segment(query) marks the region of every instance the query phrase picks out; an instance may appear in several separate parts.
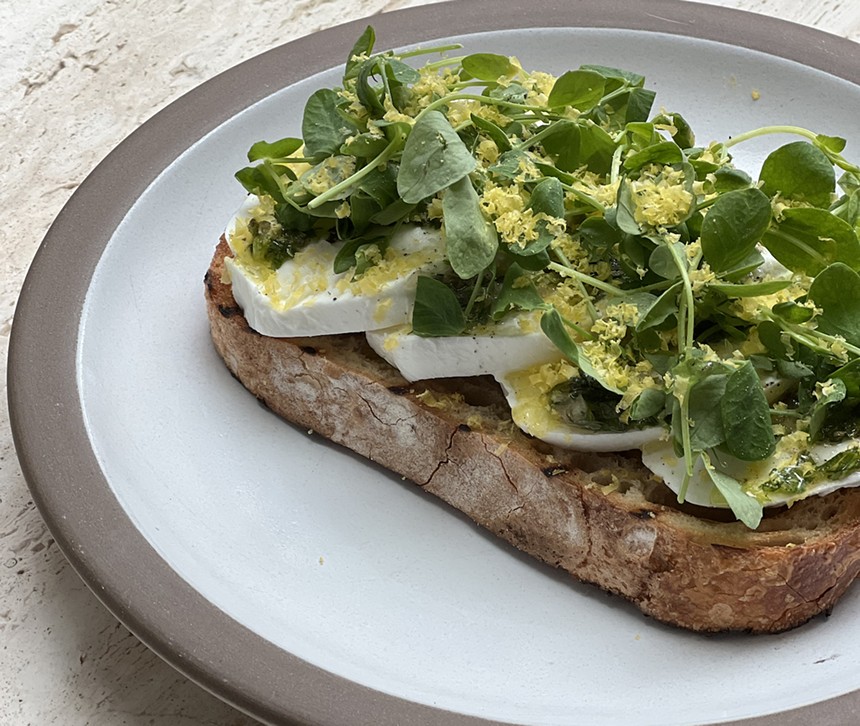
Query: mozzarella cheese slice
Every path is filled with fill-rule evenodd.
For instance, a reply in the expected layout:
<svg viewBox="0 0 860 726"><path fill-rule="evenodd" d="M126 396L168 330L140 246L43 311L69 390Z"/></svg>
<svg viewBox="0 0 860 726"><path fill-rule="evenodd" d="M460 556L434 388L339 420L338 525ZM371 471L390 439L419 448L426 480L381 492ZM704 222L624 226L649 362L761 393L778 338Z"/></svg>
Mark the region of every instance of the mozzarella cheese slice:
<svg viewBox="0 0 860 726"><path fill-rule="evenodd" d="M542 386L540 381L534 381L527 371L496 375L511 409L513 421L524 432L551 444L564 448L600 452L625 451L640 448L645 444L659 439L663 431L662 427L651 427L620 432L595 432L573 426L566 422L549 407L545 395L548 386Z"/></svg>
<svg viewBox="0 0 860 726"><path fill-rule="evenodd" d="M797 458L797 450L787 447L782 450L778 447L776 452L767 459L755 462L746 462L727 455L711 459L714 468L744 484L753 486L767 481L773 473L794 464ZM676 456L672 442L659 440L642 445L642 458L645 466L662 478L668 487L677 494L681 491L685 475L685 463L683 458ZM697 505L711 507L729 507L713 484L705 469L700 456L694 467L685 496L685 501ZM824 480L812 483L803 491L802 496L823 495L841 488L860 486L860 472L855 472L839 480ZM858 447L858 442L848 440L835 445L827 444L813 445L809 450L809 455L817 467L839 453ZM779 491L769 492L766 507L790 503L798 499L798 495Z"/></svg>
<svg viewBox="0 0 860 726"><path fill-rule="evenodd" d="M333 271L334 259L345 243L320 240L312 243L284 262L276 272L253 264L243 264L241 254L226 261L235 298L252 328L263 335L271 337L290 337L359 332L406 323L410 320L418 274L436 274L446 269L445 247L439 230L406 225L395 234L381 260L355 280L353 269L338 274ZM227 241L236 252L235 230L260 202L251 194L228 227Z"/></svg>
<svg viewBox="0 0 860 726"><path fill-rule="evenodd" d="M501 373L529 367L557 359L558 350L539 329L533 315L523 315L509 318L484 330L480 334L438 337L422 337L412 334L409 325L367 332L368 342L378 355L400 371L407 380L411 381L435 378L476 376Z"/></svg>

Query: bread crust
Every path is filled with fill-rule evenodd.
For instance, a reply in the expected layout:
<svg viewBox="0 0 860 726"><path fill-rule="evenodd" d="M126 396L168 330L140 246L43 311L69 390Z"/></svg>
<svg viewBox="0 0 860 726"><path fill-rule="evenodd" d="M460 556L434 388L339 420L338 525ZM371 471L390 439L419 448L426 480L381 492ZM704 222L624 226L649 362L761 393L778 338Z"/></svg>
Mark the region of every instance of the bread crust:
<svg viewBox="0 0 860 726"><path fill-rule="evenodd" d="M582 580L624 597L656 620L697 631L781 632L830 610L860 573L860 488L840 490L825 497L813 497L767 515L755 533L738 522L712 522L713 512L675 505L665 489L634 455L578 453L554 448L521 434L512 424L497 385L490 379L465 379L409 383L371 351L361 334L291 339L263 337L249 327L225 279L224 258L231 252L222 236L205 279L207 307L213 343L230 370L245 387L281 417L343 445L416 483L519 549Z"/></svg>

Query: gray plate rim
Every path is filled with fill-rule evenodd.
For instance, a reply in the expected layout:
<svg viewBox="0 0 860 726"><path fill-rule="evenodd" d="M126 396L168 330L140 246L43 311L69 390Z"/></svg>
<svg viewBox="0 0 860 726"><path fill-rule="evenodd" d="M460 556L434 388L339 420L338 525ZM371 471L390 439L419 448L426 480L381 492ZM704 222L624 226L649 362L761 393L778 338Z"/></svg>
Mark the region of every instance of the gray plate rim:
<svg viewBox="0 0 860 726"><path fill-rule="evenodd" d="M178 576L144 539L115 499L89 445L74 375L80 318L92 274L112 234L131 206L162 170L203 135L274 91L343 62L342 55L369 21L388 47L483 31L544 27L613 28L665 33L722 42L798 62L860 85L860 55L856 43L823 32L758 14L676 0L533 0L526 5L514 0L463 0L391 12L314 33L254 57L202 84L153 116L110 153L77 189L46 234L24 282L16 310L8 357L8 398L13 436L21 467L37 505L55 539L79 575L108 609L149 647L186 676L235 707L264 722L331 724L489 724L484 720L422 705L364 687L318 668L278 648L225 615ZM860 690L817 704L733 723L760 726L814 723L847 724L860 712ZM137 167L137 176L124 173Z"/></svg>

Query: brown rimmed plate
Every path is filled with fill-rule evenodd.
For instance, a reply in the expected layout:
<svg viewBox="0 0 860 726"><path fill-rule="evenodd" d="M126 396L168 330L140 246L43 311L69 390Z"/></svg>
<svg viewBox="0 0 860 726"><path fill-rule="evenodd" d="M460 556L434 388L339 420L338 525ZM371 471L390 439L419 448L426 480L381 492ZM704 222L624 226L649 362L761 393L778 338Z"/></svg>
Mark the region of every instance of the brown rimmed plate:
<svg viewBox="0 0 860 726"><path fill-rule="evenodd" d="M701 637L655 625L622 603L531 562L396 478L269 415L230 377L208 343L201 280L216 239L243 193L232 179L252 141L298 133L301 105L316 87L337 83L337 68L366 23L351 23L279 47L212 79L153 117L106 158L72 197L47 235L23 287L10 346L9 397L16 447L33 494L59 545L98 598L151 648L202 686L263 721L366 724L505 722L685 724L745 720L758 724L853 723L860 706L860 594L855 586L831 616L784 635ZM395 47L457 39L467 50L517 54L526 67L560 72L588 61L643 71L662 105L682 111L700 133L717 140L766 123L789 122L838 136L854 133L860 100L860 56L854 43L766 17L670 0L518 3L469 0L373 17L380 46ZM739 164L755 168L774 140L738 149Z"/></svg>

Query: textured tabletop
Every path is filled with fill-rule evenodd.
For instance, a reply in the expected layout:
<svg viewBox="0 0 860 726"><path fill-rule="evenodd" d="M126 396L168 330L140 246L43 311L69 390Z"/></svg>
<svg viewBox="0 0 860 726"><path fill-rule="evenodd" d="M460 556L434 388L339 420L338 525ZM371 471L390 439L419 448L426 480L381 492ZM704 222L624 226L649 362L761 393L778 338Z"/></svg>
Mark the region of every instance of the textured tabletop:
<svg viewBox="0 0 860 726"><path fill-rule="evenodd" d="M210 77L269 48L329 26L379 13L422 4L422 0L232 0L228 4L207 0L47 0L42 3L0 0L0 208L4 213L0 231L0 347L4 403L0 412L0 724L25 724L186 726L204 724L239 726L255 722L206 693L161 661L111 616L82 583L57 548L33 504L15 457L5 402L6 353L15 304L26 270L46 230L77 186L112 148L161 108ZM856 0L708 0L712 4L739 8L798 22L860 41L860 2Z"/></svg>

